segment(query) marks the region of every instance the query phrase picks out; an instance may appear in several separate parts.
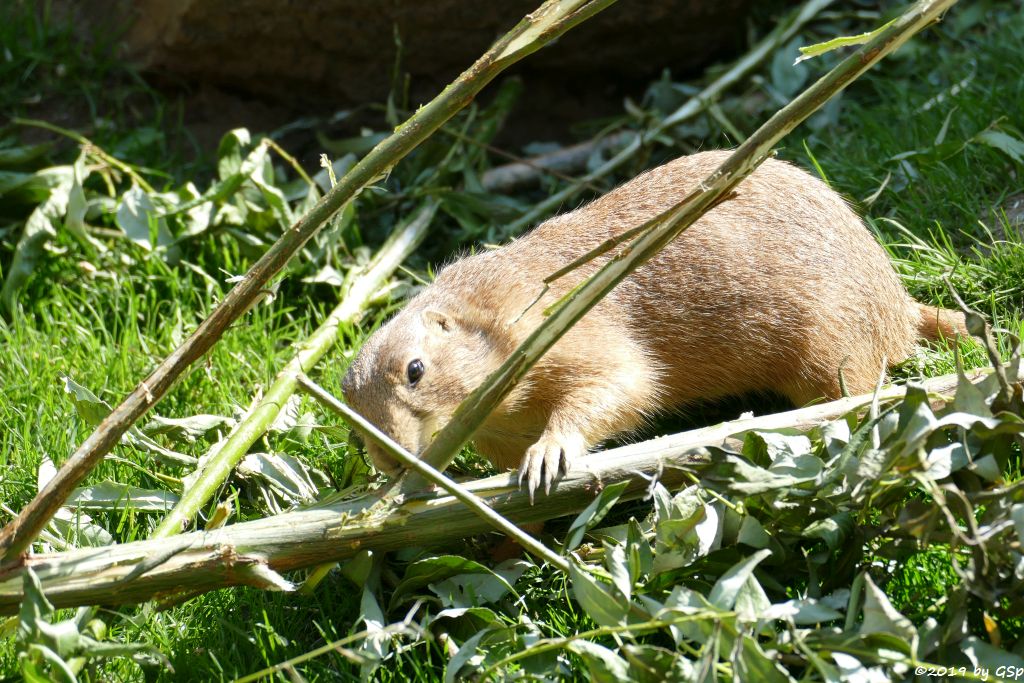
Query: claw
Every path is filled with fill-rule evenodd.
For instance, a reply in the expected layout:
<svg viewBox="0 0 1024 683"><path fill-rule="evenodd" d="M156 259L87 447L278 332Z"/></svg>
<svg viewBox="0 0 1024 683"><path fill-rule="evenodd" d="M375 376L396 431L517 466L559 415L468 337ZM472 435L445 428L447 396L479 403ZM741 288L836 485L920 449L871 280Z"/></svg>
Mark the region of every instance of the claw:
<svg viewBox="0 0 1024 683"><path fill-rule="evenodd" d="M549 495L553 483L571 469L573 460L586 452L585 440L581 434L555 436L546 434L526 451L519 470L518 482L521 487L525 478L531 506L534 502L535 494L543 483L545 495Z"/></svg>

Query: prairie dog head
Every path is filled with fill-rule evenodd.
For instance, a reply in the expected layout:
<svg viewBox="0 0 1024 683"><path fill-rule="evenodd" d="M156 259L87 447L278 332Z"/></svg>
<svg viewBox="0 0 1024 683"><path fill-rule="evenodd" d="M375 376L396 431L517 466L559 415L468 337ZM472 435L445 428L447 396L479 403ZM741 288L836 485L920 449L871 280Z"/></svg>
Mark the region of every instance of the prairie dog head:
<svg viewBox="0 0 1024 683"><path fill-rule="evenodd" d="M398 314L368 338L354 360L343 380L343 393L348 404L411 453L418 456L427 446L436 432L446 424L457 406L504 359L493 343L487 330L464 315L442 307L414 303ZM367 450L377 468L392 475L400 466L370 440L366 439Z"/></svg>

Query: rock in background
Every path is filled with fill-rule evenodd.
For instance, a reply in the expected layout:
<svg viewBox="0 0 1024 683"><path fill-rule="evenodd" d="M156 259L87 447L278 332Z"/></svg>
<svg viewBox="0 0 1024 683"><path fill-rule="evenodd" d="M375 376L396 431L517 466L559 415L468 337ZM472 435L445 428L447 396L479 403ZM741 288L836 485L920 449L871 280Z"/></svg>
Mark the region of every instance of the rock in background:
<svg viewBox="0 0 1024 683"><path fill-rule="evenodd" d="M538 6L540 0L429 0L91 0L87 3L59 0L56 4L86 30L125 30L126 55L149 73L200 92L209 86L244 97L256 96L263 102L321 112L369 102L383 102L392 86L398 33L402 46L401 70L410 75L410 101L413 105L428 100L525 14ZM622 0L566 35L556 44L533 56L510 72L523 77L530 101L516 112L517 124L535 139L549 133L556 135L572 122L621 111L622 95L641 93L648 82L667 67L677 75L695 72L706 64L742 50L751 0ZM205 107L232 107L216 98Z"/></svg>

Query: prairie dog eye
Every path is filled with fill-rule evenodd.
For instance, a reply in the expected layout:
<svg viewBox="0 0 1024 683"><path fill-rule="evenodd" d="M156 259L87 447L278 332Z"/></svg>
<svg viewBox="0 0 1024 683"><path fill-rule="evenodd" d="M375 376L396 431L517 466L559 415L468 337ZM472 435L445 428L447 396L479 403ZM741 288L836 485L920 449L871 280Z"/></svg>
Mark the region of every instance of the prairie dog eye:
<svg viewBox="0 0 1024 683"><path fill-rule="evenodd" d="M410 386L415 386L422 377L425 371L424 365L420 359L413 359L407 367L407 375Z"/></svg>

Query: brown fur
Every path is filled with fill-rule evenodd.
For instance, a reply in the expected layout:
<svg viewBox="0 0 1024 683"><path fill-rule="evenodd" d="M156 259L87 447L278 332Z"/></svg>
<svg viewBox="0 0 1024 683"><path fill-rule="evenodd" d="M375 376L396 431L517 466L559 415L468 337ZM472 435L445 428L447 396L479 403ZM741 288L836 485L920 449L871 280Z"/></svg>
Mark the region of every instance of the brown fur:
<svg viewBox="0 0 1024 683"><path fill-rule="evenodd" d="M964 333L960 315L919 304L906 294L884 251L843 199L820 181L788 163L770 159L736 188L736 196L714 208L609 294L539 361L475 435L477 448L502 469L521 465L532 490L602 439L638 428L650 415L698 400L757 391L778 391L796 404L840 396L839 368L852 394L872 390L885 359L891 364L907 358L919 338L935 339ZM676 160L644 174L578 210L548 220L527 235L499 249L462 259L443 269L436 280L366 342L344 378L344 393L350 404L413 453L421 452L459 403L541 322L544 309L604 263L602 258L555 282L547 296L521 315L541 290L543 278L612 236L640 224L675 204L723 161L727 152L705 152ZM405 370L412 359L421 359L426 371L416 387L409 386ZM389 471L394 465L371 447L377 465Z"/></svg>

